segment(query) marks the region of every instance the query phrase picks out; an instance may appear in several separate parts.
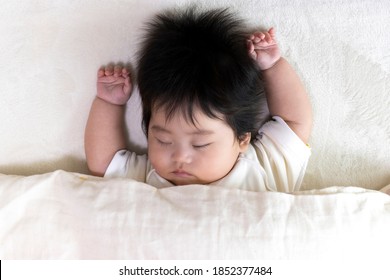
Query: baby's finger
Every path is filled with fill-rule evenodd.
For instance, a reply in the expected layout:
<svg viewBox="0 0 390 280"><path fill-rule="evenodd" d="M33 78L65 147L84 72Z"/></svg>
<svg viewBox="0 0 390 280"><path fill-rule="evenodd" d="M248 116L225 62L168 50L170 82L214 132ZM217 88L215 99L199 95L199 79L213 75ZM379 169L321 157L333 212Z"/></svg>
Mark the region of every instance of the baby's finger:
<svg viewBox="0 0 390 280"><path fill-rule="evenodd" d="M271 35L267 32L266 31L264 40L268 43L272 43L272 39Z"/></svg>
<svg viewBox="0 0 390 280"><path fill-rule="evenodd" d="M254 50L254 45L252 41L251 40L247 40L247 48L249 53L252 53Z"/></svg>
<svg viewBox="0 0 390 280"><path fill-rule="evenodd" d="M117 77L121 76L122 72L122 67L120 65L116 65L114 68L114 76Z"/></svg>
<svg viewBox="0 0 390 280"><path fill-rule="evenodd" d="M126 77L128 78L125 78L124 83L124 88L123 88L126 95L130 95L131 93L132 84L131 83L130 77Z"/></svg>
<svg viewBox="0 0 390 280"><path fill-rule="evenodd" d="M114 71L114 67L111 65L109 65L105 67L105 74L106 76L110 76L113 75Z"/></svg>
<svg viewBox="0 0 390 280"><path fill-rule="evenodd" d="M276 35L274 29L275 28L271 28L269 31L270 36L272 40L272 43L276 43Z"/></svg>
<svg viewBox="0 0 390 280"><path fill-rule="evenodd" d="M105 74L105 69L106 68L102 67L98 70L97 76L98 74L98 78L103 77Z"/></svg>
<svg viewBox="0 0 390 280"><path fill-rule="evenodd" d="M127 78L129 75L129 71L125 66L122 70L122 74L121 72L122 76L122 77Z"/></svg>
<svg viewBox="0 0 390 280"><path fill-rule="evenodd" d="M257 32L254 34L254 38L252 40L254 43L258 43L262 41L265 37L264 33L260 32Z"/></svg>

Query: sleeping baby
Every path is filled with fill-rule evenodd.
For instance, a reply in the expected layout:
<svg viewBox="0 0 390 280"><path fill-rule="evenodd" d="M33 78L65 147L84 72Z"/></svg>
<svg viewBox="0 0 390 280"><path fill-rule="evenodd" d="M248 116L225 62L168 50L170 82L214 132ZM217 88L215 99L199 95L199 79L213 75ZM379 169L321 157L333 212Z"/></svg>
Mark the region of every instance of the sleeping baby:
<svg viewBox="0 0 390 280"><path fill-rule="evenodd" d="M125 107L132 93L132 83L129 71L120 65L112 65L101 68L97 76L97 95L92 104L85 133L85 148L88 167L93 175L109 177L125 177L144 182L158 188L192 184L198 184L256 191L275 191L290 192L299 190L311 152L307 144L312 124L311 107L305 90L298 76L286 60L281 57L273 28L263 32L248 33L242 21L226 9L203 11L192 8L181 11L160 13L148 25L147 32L141 45L137 69L137 77L143 112L143 128L147 137L148 149L147 154L140 155L126 149ZM267 104L271 118L264 121L263 109Z"/></svg>

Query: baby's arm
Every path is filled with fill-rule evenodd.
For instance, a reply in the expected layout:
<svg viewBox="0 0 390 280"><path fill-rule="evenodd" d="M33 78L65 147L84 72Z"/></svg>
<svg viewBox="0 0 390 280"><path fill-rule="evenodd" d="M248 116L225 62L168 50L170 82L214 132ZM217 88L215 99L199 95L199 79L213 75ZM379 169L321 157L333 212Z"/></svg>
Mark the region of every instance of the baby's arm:
<svg viewBox="0 0 390 280"><path fill-rule="evenodd" d="M88 167L93 175L103 176L108 166L116 152L126 148L125 123L125 105L130 97L132 87L127 69L120 66L109 66L98 71L97 90L97 96L93 102L90 112L85 132L85 150Z"/></svg>
<svg viewBox="0 0 390 280"><path fill-rule="evenodd" d="M275 32L272 27L268 32L259 32L252 35L248 41L248 46L250 54L257 62L262 72L265 85L267 100L271 115L281 117L298 136L306 143L310 135L312 123L312 115L311 106L306 92L298 76L290 65L285 59L281 57L279 49L275 39Z"/></svg>

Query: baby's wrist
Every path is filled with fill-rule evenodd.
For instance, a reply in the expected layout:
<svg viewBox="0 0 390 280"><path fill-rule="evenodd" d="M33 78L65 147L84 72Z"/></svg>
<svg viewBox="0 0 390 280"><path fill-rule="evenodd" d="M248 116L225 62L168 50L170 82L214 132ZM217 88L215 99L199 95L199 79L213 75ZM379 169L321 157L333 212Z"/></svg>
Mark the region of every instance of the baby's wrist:
<svg viewBox="0 0 390 280"><path fill-rule="evenodd" d="M274 62L269 65L268 65L265 67L260 67L261 70L264 71L268 70L272 68L280 61L282 57L281 56L277 58Z"/></svg>
<svg viewBox="0 0 390 280"><path fill-rule="evenodd" d="M124 101L116 101L105 98L98 95L96 95L96 99L98 99L108 104L118 106L125 106L127 103L127 101L123 102Z"/></svg>

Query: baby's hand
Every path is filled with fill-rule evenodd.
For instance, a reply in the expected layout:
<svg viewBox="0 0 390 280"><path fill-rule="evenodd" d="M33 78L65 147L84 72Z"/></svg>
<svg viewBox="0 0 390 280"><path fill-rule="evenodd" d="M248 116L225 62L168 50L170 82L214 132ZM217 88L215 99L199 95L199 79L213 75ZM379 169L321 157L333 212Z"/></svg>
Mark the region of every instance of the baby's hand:
<svg viewBox="0 0 390 280"><path fill-rule="evenodd" d="M127 69L123 67L118 65L114 66L110 65L110 66L103 67L98 71L97 88L97 96L107 102L116 105L122 105L126 104L129 99L131 95L132 85L130 80L129 73Z"/></svg>
<svg viewBox="0 0 390 280"><path fill-rule="evenodd" d="M265 70L271 68L281 57L279 49L275 39L275 32L273 28L270 28L268 32L257 32L250 36L249 40L247 40L248 50L251 56L255 59L259 66L261 70Z"/></svg>

